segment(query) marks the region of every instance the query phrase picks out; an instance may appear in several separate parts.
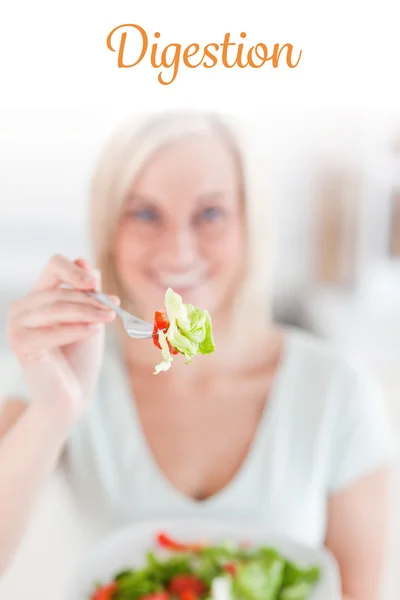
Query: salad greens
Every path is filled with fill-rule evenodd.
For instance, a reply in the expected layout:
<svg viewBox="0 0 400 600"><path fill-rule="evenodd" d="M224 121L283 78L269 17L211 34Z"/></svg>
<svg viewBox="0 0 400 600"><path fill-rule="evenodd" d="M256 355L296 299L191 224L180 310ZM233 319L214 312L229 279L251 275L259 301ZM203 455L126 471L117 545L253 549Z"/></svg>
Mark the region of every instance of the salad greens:
<svg viewBox="0 0 400 600"><path fill-rule="evenodd" d="M158 545L166 549L166 556L160 558L153 552L148 553L145 566L135 569L129 569L116 574L112 582L102 587L97 587L89 600L310 600L313 588L320 577L320 570L318 566L303 567L288 560L275 549L267 547L250 548L224 544L216 546L182 544L173 540L165 534L158 534Z"/></svg>
<svg viewBox="0 0 400 600"><path fill-rule="evenodd" d="M155 312L153 338L155 345L161 349L163 360L155 368L155 374L169 369L173 359L172 355L179 353L184 354L187 364L191 362L192 357L198 354L208 354L213 352L215 348L212 331L211 320L209 313L190 304L183 303L182 298L169 287L165 295L165 313Z"/></svg>

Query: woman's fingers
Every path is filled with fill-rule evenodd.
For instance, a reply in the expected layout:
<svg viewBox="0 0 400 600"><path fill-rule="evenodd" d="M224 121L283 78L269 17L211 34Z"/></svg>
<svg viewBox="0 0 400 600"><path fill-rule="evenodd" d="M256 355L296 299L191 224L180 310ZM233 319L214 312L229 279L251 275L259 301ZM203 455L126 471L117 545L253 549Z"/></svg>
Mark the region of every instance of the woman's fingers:
<svg viewBox="0 0 400 600"><path fill-rule="evenodd" d="M85 271L93 276L95 284L94 285L94 289L99 291L100 289L101 291L101 274L99 270L91 267L88 261L84 260L86 259L79 258L74 261L74 264L79 267L85 270Z"/></svg>
<svg viewBox="0 0 400 600"><path fill-rule="evenodd" d="M75 303L59 301L54 303L49 303L35 308L35 310L27 310L21 313L16 319L14 324L16 327L33 328L42 328L51 327L60 324L94 323L109 322L115 318L115 312L108 308L95 306L88 303Z"/></svg>
<svg viewBox="0 0 400 600"><path fill-rule="evenodd" d="M65 288L54 288L56 289L44 290L36 292L32 292L27 296L14 302L10 308L10 316L15 317L22 313L35 310L46 305L51 305L61 302L75 304L84 304L99 308L106 308L103 303L82 291ZM119 298L112 296L108 297L117 304L119 304Z"/></svg>
<svg viewBox="0 0 400 600"><path fill-rule="evenodd" d="M74 264L80 267L89 272L91 272L91 268L89 262L86 260L82 258L79 258L74 261Z"/></svg>
<svg viewBox="0 0 400 600"><path fill-rule="evenodd" d="M85 268L71 261L60 254L57 254L52 257L34 286L31 291L37 291L57 287L61 282L65 282L79 289L94 289L96 286L96 281L94 275Z"/></svg>
<svg viewBox="0 0 400 600"><path fill-rule="evenodd" d="M19 331L15 342L17 355L21 358L26 359L37 358L50 351L85 339L97 333L101 328L102 324L75 324L73 325L59 325L47 329L45 333L40 329L24 329Z"/></svg>
<svg viewBox="0 0 400 600"><path fill-rule="evenodd" d="M38 281L29 294L11 305L7 325L8 338L15 353L20 356L40 355L51 349L78 342L95 333L106 323L115 319L115 312L95 298L85 293L86 290L101 289L100 272L91 268L88 262L83 259L78 259L72 262L60 255L55 255L47 265ZM120 305L119 297L108 296L114 303ZM59 287L61 283L68 283L72 288Z"/></svg>

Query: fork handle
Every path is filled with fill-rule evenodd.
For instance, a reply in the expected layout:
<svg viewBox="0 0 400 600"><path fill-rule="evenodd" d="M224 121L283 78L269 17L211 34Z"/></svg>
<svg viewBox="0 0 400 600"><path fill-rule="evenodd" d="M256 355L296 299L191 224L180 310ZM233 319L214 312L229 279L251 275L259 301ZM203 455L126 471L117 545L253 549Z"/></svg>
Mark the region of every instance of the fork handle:
<svg viewBox="0 0 400 600"><path fill-rule="evenodd" d="M121 307L116 304L107 296L104 293L100 292L93 292L86 290L85 289L85 293L90 296L96 299L113 310L122 318L125 316L126 312Z"/></svg>

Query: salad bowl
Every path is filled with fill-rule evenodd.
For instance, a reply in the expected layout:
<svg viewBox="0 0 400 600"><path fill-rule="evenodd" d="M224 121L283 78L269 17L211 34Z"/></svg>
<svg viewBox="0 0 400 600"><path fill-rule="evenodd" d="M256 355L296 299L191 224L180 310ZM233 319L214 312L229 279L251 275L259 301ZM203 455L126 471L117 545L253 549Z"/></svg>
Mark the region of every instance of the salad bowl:
<svg viewBox="0 0 400 600"><path fill-rule="evenodd" d="M272 535L258 527L235 523L198 519L174 519L176 520L154 521L134 523L108 536L96 546L78 566L69 584L65 600L90 600L93 596L96 584L105 585L113 581L116 574L143 567L146 562L146 556L150 552L161 559L169 551L159 547L157 540L165 534L173 540L177 540L181 543L194 544L198 543L210 546L225 544L240 545L252 548L263 547L272 548L300 569L308 567L319 568L319 579L305 596L287 596L296 600L341 600L339 569L331 553L325 548L313 549L302 546L290 540ZM217 600L224 598L228 600L229 596L215 593L209 597ZM268 596L268 600L279 600L281 596L277 595Z"/></svg>

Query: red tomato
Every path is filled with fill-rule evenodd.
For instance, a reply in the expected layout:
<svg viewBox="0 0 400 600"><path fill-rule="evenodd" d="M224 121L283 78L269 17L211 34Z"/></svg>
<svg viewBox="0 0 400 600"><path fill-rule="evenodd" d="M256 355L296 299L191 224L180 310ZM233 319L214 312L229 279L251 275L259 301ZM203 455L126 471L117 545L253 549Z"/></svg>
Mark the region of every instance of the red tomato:
<svg viewBox="0 0 400 600"><path fill-rule="evenodd" d="M180 600L199 600L199 596L194 592L189 590L185 590L180 596Z"/></svg>
<svg viewBox="0 0 400 600"><path fill-rule="evenodd" d="M194 575L177 575L171 579L170 583L168 587L170 592L177 595L183 594L185 592L189 592L200 595L206 591L206 587L201 579Z"/></svg>
<svg viewBox="0 0 400 600"><path fill-rule="evenodd" d="M161 346L158 337L158 331L162 330L165 334L168 330L170 325L165 312L156 311L154 318L154 325L152 334L153 344L161 350ZM172 347L167 339L168 346L171 354L174 355L178 354L178 350Z"/></svg>
<svg viewBox="0 0 400 600"><path fill-rule="evenodd" d="M101 587L96 590L92 597L92 600L112 600L113 593L114 594L117 590L117 584L118 583L114 582L107 585Z"/></svg>
<svg viewBox="0 0 400 600"><path fill-rule="evenodd" d="M224 570L225 571L233 576L235 576L237 573L237 567L235 563L231 562L227 563L226 563L223 568Z"/></svg>
<svg viewBox="0 0 400 600"><path fill-rule="evenodd" d="M154 323L157 328L157 329L161 329L165 331L168 329L169 325L169 321L165 312L157 311L155 313L154 319Z"/></svg>
<svg viewBox="0 0 400 600"><path fill-rule="evenodd" d="M161 346L158 339L158 330L162 330L165 334L169 327L169 323L166 317L166 314L156 310L154 318L154 324L152 336L154 344L161 350Z"/></svg>
<svg viewBox="0 0 400 600"><path fill-rule="evenodd" d="M203 546L200 544L194 544L182 543L175 540L170 537L164 533L159 533L157 536L157 541L160 546L172 550L186 552L197 552L202 549Z"/></svg>

